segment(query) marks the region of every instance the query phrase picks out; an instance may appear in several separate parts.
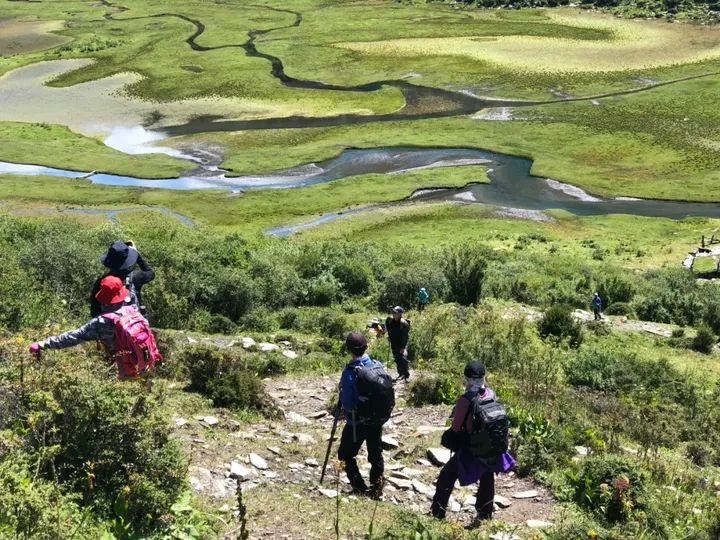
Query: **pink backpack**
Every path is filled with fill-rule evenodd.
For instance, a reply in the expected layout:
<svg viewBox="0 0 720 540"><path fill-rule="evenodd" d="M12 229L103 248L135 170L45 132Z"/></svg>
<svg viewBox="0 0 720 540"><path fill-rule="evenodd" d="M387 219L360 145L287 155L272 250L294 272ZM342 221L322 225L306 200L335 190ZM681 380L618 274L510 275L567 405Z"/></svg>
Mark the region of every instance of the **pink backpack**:
<svg viewBox="0 0 720 540"><path fill-rule="evenodd" d="M115 329L114 335L115 345L115 352L110 358L118 364L119 378L123 379L136 377L152 369L156 363L162 360L162 356L157 347L154 336L147 321L140 313L135 306L128 305L113 313L108 313L101 315L113 322Z"/></svg>

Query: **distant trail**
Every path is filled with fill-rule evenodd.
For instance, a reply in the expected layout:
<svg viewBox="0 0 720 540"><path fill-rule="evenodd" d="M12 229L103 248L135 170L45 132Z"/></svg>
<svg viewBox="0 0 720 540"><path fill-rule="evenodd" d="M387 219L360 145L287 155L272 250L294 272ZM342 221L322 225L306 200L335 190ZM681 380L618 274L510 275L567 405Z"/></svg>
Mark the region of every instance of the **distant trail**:
<svg viewBox="0 0 720 540"><path fill-rule="evenodd" d="M175 218L185 225L195 227L196 225L192 219L184 215L165 207L151 206L147 207L133 207L112 209L90 208L30 208L19 210L10 210L11 214L22 215L44 214L59 213L57 214L67 213L85 215L100 215L104 216L110 221L119 225L118 214L125 213L155 211L162 213Z"/></svg>

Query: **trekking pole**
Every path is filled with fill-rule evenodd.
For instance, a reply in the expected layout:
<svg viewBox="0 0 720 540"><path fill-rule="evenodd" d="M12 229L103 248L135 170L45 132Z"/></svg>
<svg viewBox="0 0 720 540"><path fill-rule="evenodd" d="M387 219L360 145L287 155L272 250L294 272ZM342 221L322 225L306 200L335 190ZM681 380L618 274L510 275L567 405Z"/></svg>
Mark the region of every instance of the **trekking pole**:
<svg viewBox="0 0 720 540"><path fill-rule="evenodd" d="M334 412L334 417L327 448L325 458L323 464L320 480L320 485L323 482L325 474L331 451L331 448L335 438L335 435L340 415L340 405L339 400Z"/></svg>

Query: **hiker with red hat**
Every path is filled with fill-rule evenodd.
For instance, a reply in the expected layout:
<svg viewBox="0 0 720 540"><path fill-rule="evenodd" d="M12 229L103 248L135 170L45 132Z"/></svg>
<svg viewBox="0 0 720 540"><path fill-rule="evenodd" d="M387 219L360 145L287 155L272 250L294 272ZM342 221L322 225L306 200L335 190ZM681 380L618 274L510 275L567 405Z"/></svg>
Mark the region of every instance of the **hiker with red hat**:
<svg viewBox="0 0 720 540"><path fill-rule="evenodd" d="M116 241L111 244L106 253L100 257L100 261L108 270L106 274L96 280L92 289L90 303L90 316L94 318L101 314L101 302L96 298L100 288L100 281L107 276L114 276L120 279L128 290L128 303L136 305L139 311L147 317L145 307L142 303L141 290L144 285L152 281L156 277L153 269L141 255L132 241Z"/></svg>
<svg viewBox="0 0 720 540"><path fill-rule="evenodd" d="M150 370L162 357L157 349L154 337L145 318L141 315L136 306L130 303L130 292L118 276L108 275L99 280L99 289L95 295L95 299L100 306L100 314L77 329L33 343L30 347L30 354L39 355L43 349L62 349L74 346L87 341L100 341L104 347L106 357L109 361L118 364L118 375L120 379L134 378Z"/></svg>

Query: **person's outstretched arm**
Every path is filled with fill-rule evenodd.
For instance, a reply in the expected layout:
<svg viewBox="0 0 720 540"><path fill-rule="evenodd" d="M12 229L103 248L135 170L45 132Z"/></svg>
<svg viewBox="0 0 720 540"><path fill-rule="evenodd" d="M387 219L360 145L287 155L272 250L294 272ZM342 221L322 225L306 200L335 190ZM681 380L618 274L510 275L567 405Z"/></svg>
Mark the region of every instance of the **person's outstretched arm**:
<svg viewBox="0 0 720 540"><path fill-rule="evenodd" d="M98 317L89 321L79 328L64 333L56 336L49 337L39 343L40 348L57 349L63 349L77 345L82 342L100 340L100 330L103 323L102 318Z"/></svg>

